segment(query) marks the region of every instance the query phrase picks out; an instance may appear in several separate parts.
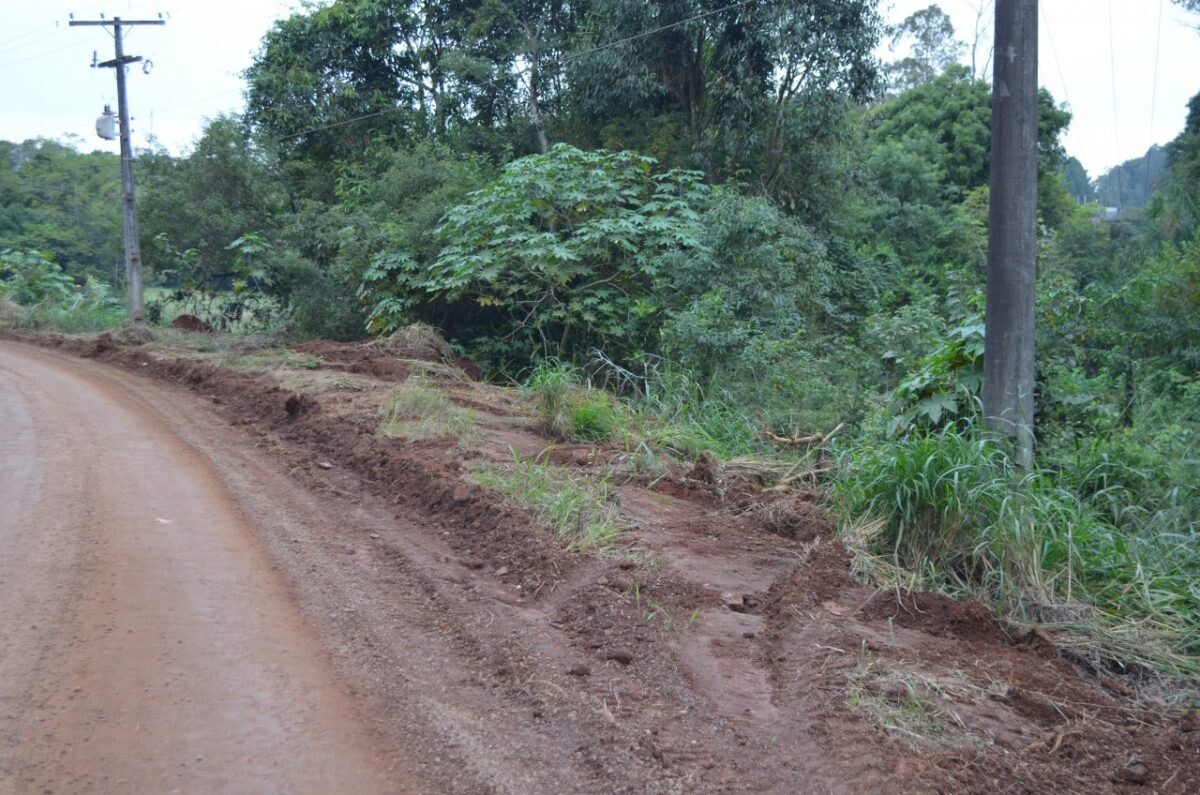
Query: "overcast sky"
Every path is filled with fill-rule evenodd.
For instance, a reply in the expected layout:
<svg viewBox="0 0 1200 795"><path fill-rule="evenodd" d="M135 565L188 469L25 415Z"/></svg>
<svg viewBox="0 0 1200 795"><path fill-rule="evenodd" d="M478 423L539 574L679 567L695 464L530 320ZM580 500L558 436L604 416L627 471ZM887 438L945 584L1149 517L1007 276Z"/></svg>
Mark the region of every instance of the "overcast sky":
<svg viewBox="0 0 1200 795"><path fill-rule="evenodd" d="M112 39L102 28L68 28L68 14L80 19L119 15L130 18L166 17L166 26L131 29L126 50L154 62L149 75L132 68L129 81L135 145L142 145L151 134L173 151L185 149L199 134L205 117L241 108L242 83L239 76L271 22L299 5L292 0L131 0L104 3L93 0L3 0L5 25L0 37L0 139L79 136L81 148L118 148L94 136L94 120L106 102L116 105L113 70L90 68L94 50L102 61L112 57ZM1160 0L1041 0L1040 81L1061 102L1066 101L1075 116L1064 143L1094 177L1118 162L1141 155L1151 143L1169 142L1183 127L1187 100L1200 90L1200 34L1191 26L1200 22L1164 0L1159 46ZM941 0L940 5L953 19L959 38L972 43L979 4L986 5L979 46L980 68L990 49L991 0ZM882 0L881 9L893 22L929 4L927 0ZM1155 52L1159 54L1155 89ZM1113 34L1110 48L1110 7Z"/></svg>

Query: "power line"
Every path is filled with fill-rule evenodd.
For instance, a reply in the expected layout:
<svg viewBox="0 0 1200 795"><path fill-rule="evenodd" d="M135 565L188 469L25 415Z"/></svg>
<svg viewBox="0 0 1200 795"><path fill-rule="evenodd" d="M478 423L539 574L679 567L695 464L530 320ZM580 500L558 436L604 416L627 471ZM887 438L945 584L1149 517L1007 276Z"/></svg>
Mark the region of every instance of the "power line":
<svg viewBox="0 0 1200 795"><path fill-rule="evenodd" d="M51 55L73 48L78 48L79 44L78 39L66 45L51 50L45 51L13 61L8 62L0 65L0 69L6 68Z"/></svg>
<svg viewBox="0 0 1200 795"><path fill-rule="evenodd" d="M1151 182L1150 174L1151 168L1151 149L1154 145L1154 120L1156 104L1159 62L1160 56L1163 12L1164 8L1164 1L1160 0L1157 27L1155 53L1149 122L1149 144L1145 161L1146 179L1145 192L1148 201L1150 196Z"/></svg>
<svg viewBox="0 0 1200 795"><path fill-rule="evenodd" d="M1112 0L1108 0L1108 20L1110 47L1110 58L1111 90L1113 110L1114 140L1116 148L1116 164L1117 190L1118 206L1123 208L1122 174L1120 154L1119 121L1117 98L1115 62L1115 49L1113 19Z"/></svg>
<svg viewBox="0 0 1200 795"><path fill-rule="evenodd" d="M540 65L540 69L549 66L562 66L580 58L638 40L664 31L748 5L757 0L742 0L681 20L591 48L580 52L568 54L556 61L552 60ZM313 133L334 129L358 122L378 117L406 109L399 107L392 107L300 131L275 139L279 143ZM505 76L506 78L530 72L539 66L531 65ZM479 84L482 86L496 86L501 78L497 77Z"/></svg>
<svg viewBox="0 0 1200 795"><path fill-rule="evenodd" d="M1048 40L1057 72L1059 77L1063 93L1063 97L1067 104L1071 104L1066 83L1057 52L1052 32L1044 5L1039 4L1039 13L1041 14L1042 22L1046 30Z"/></svg>

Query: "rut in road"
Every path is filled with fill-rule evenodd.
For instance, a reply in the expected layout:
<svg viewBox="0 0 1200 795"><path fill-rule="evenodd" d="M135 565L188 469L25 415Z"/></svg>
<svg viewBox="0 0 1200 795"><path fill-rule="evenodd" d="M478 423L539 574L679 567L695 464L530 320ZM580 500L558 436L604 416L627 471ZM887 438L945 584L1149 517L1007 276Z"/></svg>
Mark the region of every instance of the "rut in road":
<svg viewBox="0 0 1200 795"><path fill-rule="evenodd" d="M0 348L0 637L0 791L384 792L405 789L406 780L346 695L325 653L236 505L206 461L128 393L41 353Z"/></svg>

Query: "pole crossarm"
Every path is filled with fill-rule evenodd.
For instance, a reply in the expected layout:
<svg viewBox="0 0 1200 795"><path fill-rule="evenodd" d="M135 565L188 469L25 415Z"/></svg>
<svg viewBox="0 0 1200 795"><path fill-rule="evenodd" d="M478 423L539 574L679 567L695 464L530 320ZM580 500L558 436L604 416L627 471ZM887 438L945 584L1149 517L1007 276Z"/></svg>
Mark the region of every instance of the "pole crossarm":
<svg viewBox="0 0 1200 795"><path fill-rule="evenodd" d="M131 63L140 62L143 60L143 56L124 56L120 59L113 59L95 64L97 68L110 68Z"/></svg>
<svg viewBox="0 0 1200 795"><path fill-rule="evenodd" d="M110 20L71 20L68 25L72 27L81 26L109 26L118 25L122 26L145 25L165 25L165 20L127 20L120 18L114 18Z"/></svg>

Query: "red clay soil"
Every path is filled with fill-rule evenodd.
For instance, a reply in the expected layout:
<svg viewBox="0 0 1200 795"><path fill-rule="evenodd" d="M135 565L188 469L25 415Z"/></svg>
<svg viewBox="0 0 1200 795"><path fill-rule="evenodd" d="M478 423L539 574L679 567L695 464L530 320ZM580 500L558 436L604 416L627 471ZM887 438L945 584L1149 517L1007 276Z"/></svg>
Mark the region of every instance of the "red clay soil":
<svg viewBox="0 0 1200 795"><path fill-rule="evenodd" d="M935 595L882 592L858 584L815 494L778 495L721 483L715 463L702 461L652 483L631 479L617 490L629 527L613 548L593 553L574 551L519 507L465 477L473 460L503 460L510 446L574 472L605 465L606 451L552 445L519 417L519 404L481 386L445 380L451 398L478 411L483 434L466 450L451 438L413 443L376 434L377 415L349 407L338 393L294 394L265 376L231 372L151 348L125 348L104 335L98 339L24 338L175 385L236 431L250 448L322 503L320 534L302 545L263 532L302 605L354 593L355 612L324 615L317 623L330 648L340 649L340 670L398 747L412 747L414 735L428 738L426 763L456 769L449 791L674 792L1200 792L1200 718L1100 683L1063 659L1043 633L1009 635L983 607ZM295 348L321 355L330 367L388 382L406 377L408 366L369 346L317 342ZM414 702L432 719L413 727Z"/></svg>
<svg viewBox="0 0 1200 795"><path fill-rule="evenodd" d="M171 323L171 327L181 330L199 333L211 333L215 330L209 323L193 315L187 314L176 317Z"/></svg>

